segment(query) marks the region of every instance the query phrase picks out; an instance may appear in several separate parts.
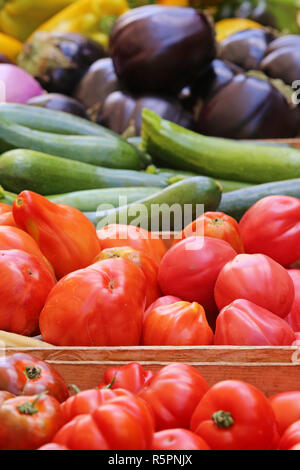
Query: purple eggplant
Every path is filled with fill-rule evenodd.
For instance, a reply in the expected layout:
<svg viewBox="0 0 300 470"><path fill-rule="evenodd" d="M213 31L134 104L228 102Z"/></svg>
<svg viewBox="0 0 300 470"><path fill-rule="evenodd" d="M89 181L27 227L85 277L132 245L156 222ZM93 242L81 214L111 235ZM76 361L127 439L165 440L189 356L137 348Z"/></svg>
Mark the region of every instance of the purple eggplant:
<svg viewBox="0 0 300 470"><path fill-rule="evenodd" d="M84 107L80 102L75 99L65 95L53 93L49 93L32 98L27 102L27 104L53 110L60 111L79 116L86 119L89 119L88 115Z"/></svg>
<svg viewBox="0 0 300 470"><path fill-rule="evenodd" d="M99 116L98 123L107 127L117 133L122 134L128 129L132 127L131 132L136 136L140 135L142 118L141 113L143 108L147 108L155 112L162 117L187 128L192 128L194 123L191 115L184 110L179 101L172 97L155 95L148 95L134 96L121 91L116 91L108 96L104 104L102 111Z"/></svg>
<svg viewBox="0 0 300 470"><path fill-rule="evenodd" d="M299 116L297 108L289 102L285 95L269 80L241 74L234 77L228 84L221 88L214 94L207 99L201 111L197 124L197 131L203 134L220 137L240 139L257 139L288 138L295 137L299 123Z"/></svg>
<svg viewBox="0 0 300 470"><path fill-rule="evenodd" d="M156 5L150 5L131 10L120 17L113 28L110 40L110 51L117 74L119 78L131 92L178 93L195 79L201 68L207 66L216 56L216 47L214 29L208 16L191 8L171 7Z"/></svg>
<svg viewBox="0 0 300 470"><path fill-rule="evenodd" d="M46 90L50 92L59 93L70 95L91 64L97 60L104 57L105 53L103 47L98 43L82 35L73 33L51 33L39 32L34 35L32 39L24 45L23 50L18 59L18 64L37 79Z"/></svg>

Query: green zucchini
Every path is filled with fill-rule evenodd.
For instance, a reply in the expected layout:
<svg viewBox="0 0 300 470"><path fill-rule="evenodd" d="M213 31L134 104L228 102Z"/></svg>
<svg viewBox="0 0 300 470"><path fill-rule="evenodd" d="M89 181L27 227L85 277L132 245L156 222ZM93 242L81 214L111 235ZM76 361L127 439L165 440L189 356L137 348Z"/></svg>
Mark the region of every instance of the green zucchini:
<svg viewBox="0 0 300 470"><path fill-rule="evenodd" d="M248 209L259 200L265 197L273 195L282 195L293 196L300 199L300 178L298 179L292 179L287 181L283 181L264 184L259 185L235 191L229 192L223 195L218 210L226 213L239 220Z"/></svg>
<svg viewBox="0 0 300 470"><path fill-rule="evenodd" d="M203 210L207 211L214 210L218 207L221 197L221 191L219 186L213 179L205 177L198 176L177 182L151 196L133 203L127 206L123 206L116 209L106 210L106 208L93 213L86 213L90 220L99 228L111 223L117 223L139 225L147 230L156 231L181 231L183 227L202 214Z"/></svg>
<svg viewBox="0 0 300 470"><path fill-rule="evenodd" d="M18 195L5 191L4 189L1 185L0 188L0 202L3 203L10 205L12 205L14 201L17 196Z"/></svg>
<svg viewBox="0 0 300 470"><path fill-rule="evenodd" d="M289 147L250 144L228 139L209 137L195 133L163 119L148 109L143 109L142 135L144 148L153 157L164 161L167 165L181 170L192 171L219 179L256 183L256 184L300 177L300 151Z"/></svg>
<svg viewBox="0 0 300 470"><path fill-rule="evenodd" d="M16 148L24 148L37 151L50 153L52 155L110 168L138 170L145 165L141 160L140 155L136 148L125 141L103 137L91 136L62 135L47 133L29 129L9 121L0 116L0 137L4 142L14 146Z"/></svg>
<svg viewBox="0 0 300 470"><path fill-rule="evenodd" d="M118 170L100 167L24 149L18 149L4 153L0 158L0 183L6 190L18 193L25 189L31 190L44 195L51 195L81 190L115 187L166 187L169 183L168 179L161 175L152 175L141 172L129 170Z"/></svg>

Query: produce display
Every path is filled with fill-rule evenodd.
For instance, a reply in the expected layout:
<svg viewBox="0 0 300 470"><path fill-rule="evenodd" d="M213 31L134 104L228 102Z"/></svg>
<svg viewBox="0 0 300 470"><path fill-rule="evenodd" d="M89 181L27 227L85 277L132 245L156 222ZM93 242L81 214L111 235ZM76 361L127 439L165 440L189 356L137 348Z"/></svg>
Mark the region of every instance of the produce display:
<svg viewBox="0 0 300 470"><path fill-rule="evenodd" d="M273 348L297 352L300 339L300 142L300 28L294 16L293 0L215 2L207 1L46 0L43 9L38 2L13 0L0 5L0 279L0 450L300 450L300 390L286 390L270 397L249 380L212 380L197 364L188 351L215 351L264 350L271 365ZM104 373L92 377L94 388L81 391L41 356L33 357L29 349L62 351L66 358L71 351L88 348L106 352L109 363L111 349L132 351L135 362L123 361L123 367L107 367ZM153 351L157 365L144 368L142 351ZM171 355L185 347L185 355Z"/></svg>

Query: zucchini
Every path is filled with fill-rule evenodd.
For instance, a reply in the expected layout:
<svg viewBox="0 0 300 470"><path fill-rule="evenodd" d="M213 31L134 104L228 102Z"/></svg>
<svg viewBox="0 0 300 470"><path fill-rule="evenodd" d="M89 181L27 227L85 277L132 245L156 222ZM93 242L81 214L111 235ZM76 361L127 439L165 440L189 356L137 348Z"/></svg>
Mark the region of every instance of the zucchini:
<svg viewBox="0 0 300 470"><path fill-rule="evenodd" d="M167 165L181 170L192 171L219 179L225 179L244 182L256 183L256 184L300 177L300 151L289 147L250 144L228 139L209 137L195 133L163 119L148 109L143 109L142 135L144 148L153 157L164 161Z"/></svg>
<svg viewBox="0 0 300 470"><path fill-rule="evenodd" d="M103 137L91 136L62 135L47 133L29 129L9 121L0 116L0 137L2 141L16 148L24 148L37 151L50 153L52 155L68 158L82 162L111 168L139 170L144 165L136 148L125 141Z"/></svg>
<svg viewBox="0 0 300 470"><path fill-rule="evenodd" d="M162 175L152 175L141 172L126 170L118 170L99 167L92 165L49 155L25 149L18 149L4 153L0 158L0 183L6 190L18 193L25 189L31 190L44 195L51 195L87 189L94 189L114 187L158 187L163 188L169 184L169 180Z"/></svg>
<svg viewBox="0 0 300 470"><path fill-rule="evenodd" d="M273 195L282 195L293 196L300 199L300 178L298 179L292 179L288 181L283 181L264 184L259 185L227 193L222 196L222 199L218 210L226 213L239 220L248 209L259 200L265 197Z"/></svg>
<svg viewBox="0 0 300 470"><path fill-rule="evenodd" d="M87 217L99 228L111 223L115 223L139 225L147 230L156 231L181 231L183 227L202 214L203 206L205 211L214 210L218 207L221 197L221 191L219 186L214 180L206 177L198 176L177 182L151 196L133 203L127 206L123 206L116 209L98 211L93 213L86 213Z"/></svg>

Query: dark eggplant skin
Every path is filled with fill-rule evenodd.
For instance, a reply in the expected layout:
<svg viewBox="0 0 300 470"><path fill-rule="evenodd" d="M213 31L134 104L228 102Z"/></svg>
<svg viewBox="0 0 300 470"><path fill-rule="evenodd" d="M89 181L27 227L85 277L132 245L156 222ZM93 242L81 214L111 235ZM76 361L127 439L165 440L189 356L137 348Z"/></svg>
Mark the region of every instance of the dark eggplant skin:
<svg viewBox="0 0 300 470"><path fill-rule="evenodd" d="M18 64L37 79L48 92L60 93L68 95L72 94L74 89L92 63L105 56L105 52L102 46L98 43L82 35L73 33L60 33L56 32L50 33L40 32L35 34L31 40L24 44L23 50L18 59Z"/></svg>
<svg viewBox="0 0 300 470"><path fill-rule="evenodd" d="M118 19L112 31L110 39L110 52L116 72L119 78L132 93L147 92L176 94L195 79L200 69L208 64L215 58L216 52L215 34L213 24L208 16L191 8L187 8L156 5L149 5L128 11Z"/></svg>
<svg viewBox="0 0 300 470"><path fill-rule="evenodd" d="M105 100L109 94L120 89L121 87L114 69L113 63L111 58L104 58L98 60L92 64L76 88L73 96L80 101L86 109L97 107L100 111Z"/></svg>
<svg viewBox="0 0 300 470"><path fill-rule="evenodd" d="M266 51L266 55L267 55L276 50L279 49L287 47L291 47L300 48L300 35L296 35L295 33L294 35L290 34L292 35L287 35L281 36L276 39L270 43Z"/></svg>
<svg viewBox="0 0 300 470"><path fill-rule="evenodd" d="M80 102L75 99L65 95L53 93L49 93L32 98L27 102L28 105L37 106L53 110L65 112L71 114L87 119L89 119L88 115L84 107Z"/></svg>
<svg viewBox="0 0 300 470"><path fill-rule="evenodd" d="M266 56L262 61L259 68L267 75L272 78L279 78L287 84L291 86L295 80L300 80L300 35L288 35L288 36L280 38L272 42L266 52Z"/></svg>
<svg viewBox="0 0 300 470"><path fill-rule="evenodd" d="M246 70L254 70L258 68L260 63L264 56L269 43L274 39L274 34L263 29L249 29L233 34L222 41L219 48L218 57L223 60L226 60L235 64Z"/></svg>
<svg viewBox="0 0 300 470"><path fill-rule="evenodd" d="M5 55L1 53L0 54L0 63L5 64L12 64L13 62Z"/></svg>
<svg viewBox="0 0 300 470"><path fill-rule="evenodd" d="M200 114L196 127L198 132L206 135L237 139L261 139L284 138L291 138L295 136L298 128L299 118L297 108L291 106L287 100L273 84L268 80L252 77L242 74L236 76L226 85L220 89L205 102Z"/></svg>
<svg viewBox="0 0 300 470"><path fill-rule="evenodd" d="M119 134L123 134L129 127L133 126L133 131L135 136L139 136L141 132L141 127L142 119L141 114L143 108L147 108L155 112L162 117L187 128L193 128L194 123L191 115L184 110L179 101L172 97L167 96L151 95L150 94L138 96L134 96L122 91L116 91L108 96L104 104L102 112L97 121L100 124L105 126Z"/></svg>

